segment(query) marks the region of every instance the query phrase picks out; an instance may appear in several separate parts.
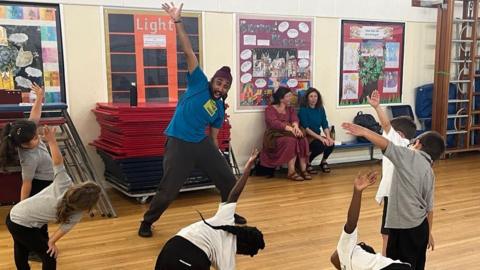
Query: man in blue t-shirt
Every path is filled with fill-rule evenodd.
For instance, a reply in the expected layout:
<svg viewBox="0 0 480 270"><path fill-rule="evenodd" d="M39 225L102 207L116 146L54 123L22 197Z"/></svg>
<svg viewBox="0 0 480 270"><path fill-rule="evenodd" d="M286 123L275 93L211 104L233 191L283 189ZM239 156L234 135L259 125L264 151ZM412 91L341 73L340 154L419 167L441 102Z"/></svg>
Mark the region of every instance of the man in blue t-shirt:
<svg viewBox="0 0 480 270"><path fill-rule="evenodd" d="M170 15L176 26L178 40L185 55L188 67L187 84L187 90L179 101L174 115L165 133L168 137L163 162L163 177L139 228L138 234L143 237L152 237L151 225L160 218L161 214L166 210L168 206L177 196L179 191L194 167L201 168L214 183L221 193L222 202L226 201L229 193L236 181L230 167L218 148L217 135L224 121L225 109L224 101L231 86L232 78L229 67L225 66L221 68L215 73L210 82L199 66L197 58L193 50L187 34L182 23L181 12L183 4L177 8L173 4L162 4L163 9ZM235 215L235 221L239 224L245 224L246 220L239 215ZM206 136L205 131L208 126L210 127L210 136Z"/></svg>

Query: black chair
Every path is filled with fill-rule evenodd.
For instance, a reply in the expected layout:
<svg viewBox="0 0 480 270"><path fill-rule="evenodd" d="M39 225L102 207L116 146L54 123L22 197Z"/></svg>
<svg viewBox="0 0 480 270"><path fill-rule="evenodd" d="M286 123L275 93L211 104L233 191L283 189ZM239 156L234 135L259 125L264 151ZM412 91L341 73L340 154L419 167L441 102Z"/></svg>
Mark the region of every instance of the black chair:
<svg viewBox="0 0 480 270"><path fill-rule="evenodd" d="M388 106L388 108L391 112L393 118L401 116L408 116L413 120L415 120L414 114L412 109L410 105L392 105Z"/></svg>
<svg viewBox="0 0 480 270"><path fill-rule="evenodd" d="M410 105L390 105L387 107L390 111L393 118L401 116L406 116L410 117L413 121L415 121L415 117L412 109ZM416 134L417 136L422 133L426 131L424 123L423 123L420 118L419 121L421 125L421 129L417 130Z"/></svg>

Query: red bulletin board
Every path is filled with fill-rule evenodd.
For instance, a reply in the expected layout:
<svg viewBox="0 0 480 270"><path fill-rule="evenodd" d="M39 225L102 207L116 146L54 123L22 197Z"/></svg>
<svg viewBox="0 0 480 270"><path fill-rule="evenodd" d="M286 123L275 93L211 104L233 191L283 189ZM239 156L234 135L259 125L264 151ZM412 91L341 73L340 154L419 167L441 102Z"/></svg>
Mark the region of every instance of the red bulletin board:
<svg viewBox="0 0 480 270"><path fill-rule="evenodd" d="M166 86L161 84L148 84L148 80L146 81L144 69L167 69L168 79L168 96L170 101L175 101L178 99L177 70L176 43L176 32L174 24L170 19L170 16L146 15L138 14L134 15L135 27L135 44L136 64L138 95L139 102L145 102L145 93L147 89L157 87ZM143 51L147 49L164 49L167 53L166 66L158 65L146 65L144 59ZM158 25L155 27L150 27L153 22Z"/></svg>
<svg viewBox="0 0 480 270"><path fill-rule="evenodd" d="M313 18L296 18L266 17L239 15L237 19L237 80L239 88L237 95L236 111L261 111L269 104L273 93L280 86L289 86L294 94L291 104L298 105L298 99L312 84L313 50Z"/></svg>

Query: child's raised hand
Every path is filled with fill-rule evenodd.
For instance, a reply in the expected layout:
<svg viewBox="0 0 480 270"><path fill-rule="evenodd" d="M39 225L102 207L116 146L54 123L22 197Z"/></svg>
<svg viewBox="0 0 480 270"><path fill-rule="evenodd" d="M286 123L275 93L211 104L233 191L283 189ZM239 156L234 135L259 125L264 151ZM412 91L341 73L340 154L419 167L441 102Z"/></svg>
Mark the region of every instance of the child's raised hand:
<svg viewBox="0 0 480 270"><path fill-rule="evenodd" d="M54 127L50 127L45 125L43 128L43 135L46 141L49 142L56 140L55 133L56 135L56 128Z"/></svg>
<svg viewBox="0 0 480 270"><path fill-rule="evenodd" d="M170 2L170 4L166 3L163 3L162 6L163 10L170 15L171 18L175 21L180 21L181 19L181 14L183 6L183 4L182 2L178 8L176 7L175 6L173 2Z"/></svg>
<svg viewBox="0 0 480 270"><path fill-rule="evenodd" d="M344 122L341 126L345 131L346 129L346 133L349 134L356 136L363 136L366 130L365 128L358 125L352 123Z"/></svg>
<svg viewBox="0 0 480 270"><path fill-rule="evenodd" d="M44 89L34 82L31 88L31 92L32 91L36 94L37 98L38 99L39 99L43 98L44 94Z"/></svg>
<svg viewBox="0 0 480 270"><path fill-rule="evenodd" d="M374 108L377 108L380 104L380 96L378 90L374 90L369 98L369 96L367 96L367 100L370 105Z"/></svg>
<svg viewBox="0 0 480 270"><path fill-rule="evenodd" d="M354 181L354 186L355 190L359 191L363 191L365 189L369 186L375 183L377 178L377 172L373 171L369 171L368 173L361 173L360 171Z"/></svg>

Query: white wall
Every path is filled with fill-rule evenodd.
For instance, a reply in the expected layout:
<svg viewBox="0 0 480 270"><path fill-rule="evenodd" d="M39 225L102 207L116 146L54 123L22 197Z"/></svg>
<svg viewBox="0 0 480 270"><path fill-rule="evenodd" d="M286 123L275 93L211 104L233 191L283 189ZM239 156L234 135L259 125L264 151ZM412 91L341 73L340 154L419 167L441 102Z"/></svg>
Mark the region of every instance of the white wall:
<svg viewBox="0 0 480 270"><path fill-rule="evenodd" d="M354 140L351 136L344 133L340 126L341 122L351 122L359 110L376 115L373 110L368 106L337 108L337 101L339 82L339 42L340 20L332 18L315 18L315 62L313 84L322 94L329 123L336 126L337 140L344 141ZM414 88L425 83L433 82L434 47L435 41L435 26L431 23L418 23L406 22L403 87L402 104L410 104L414 110ZM232 135L232 144L240 164L246 163L251 145L260 145L264 127L264 120L263 113L233 113L233 109L228 111L232 113L233 130ZM336 153L332 154L333 161L348 161L360 159L368 156L368 151L361 151L342 153ZM215 25L205 27L213 32L221 30ZM237 104L233 99L228 103ZM228 47L224 50L234 50ZM236 91L235 88L229 91ZM222 47L227 46L225 43Z"/></svg>
<svg viewBox="0 0 480 270"><path fill-rule="evenodd" d="M183 2L185 9L197 11L219 12L232 13L244 13L267 14L305 16L365 19L384 20L397 20L421 22L432 22L436 20L436 12L434 9L411 7L411 0L185 0L183 1L173 1L177 3ZM49 2L74 5L91 5L104 6L146 8L160 8L162 0L59 0L55 1L33 0L19 0L22 2Z"/></svg>
<svg viewBox="0 0 480 270"><path fill-rule="evenodd" d="M108 95L106 77L106 72L104 68L104 58L102 25L101 17L102 11L100 7L82 6L71 6L67 5L62 7L64 40L65 55L64 55L66 75L67 101L71 117L95 165L98 176L103 176L103 163L100 158L96 153L94 148L87 145L99 136L100 129L91 110L95 107L96 102L108 102Z"/></svg>
<svg viewBox="0 0 480 270"><path fill-rule="evenodd" d="M329 122L338 126L345 121L351 121L359 108L337 108L340 18L362 18L371 20L382 19L406 22L406 29L403 92L403 103L414 105L414 88L419 85L433 81L434 46L435 40L435 11L430 9L411 8L408 0L347 0L261 1L206 0L198 1L188 0L184 6L185 10L206 10L204 18L204 38L205 73L210 76L222 65L229 65L235 68L235 31L234 12L288 15L300 14L304 16L315 16L315 31L314 35L315 61L313 85L321 91L324 99ZM105 65L102 9L98 5L103 3L112 6L134 6L147 8L160 5L161 1L129 1L60 0L59 3L72 3L63 5L65 59L67 76L67 92L71 115L85 144L94 140L99 134L99 128L91 111L96 102L104 102L108 100ZM252 146L260 144L264 129L264 120L263 113L235 113L232 108L236 101L236 83L230 93L228 103L232 105L228 112L231 116L232 130L232 143L240 166L245 162ZM97 171L102 175L103 165L92 147L88 147L97 167ZM338 127L337 136L339 140L350 140ZM365 152L349 154L349 158L355 155L365 155ZM334 154L334 158L340 159L344 157L340 154ZM368 108L364 107L360 110L374 112Z"/></svg>

